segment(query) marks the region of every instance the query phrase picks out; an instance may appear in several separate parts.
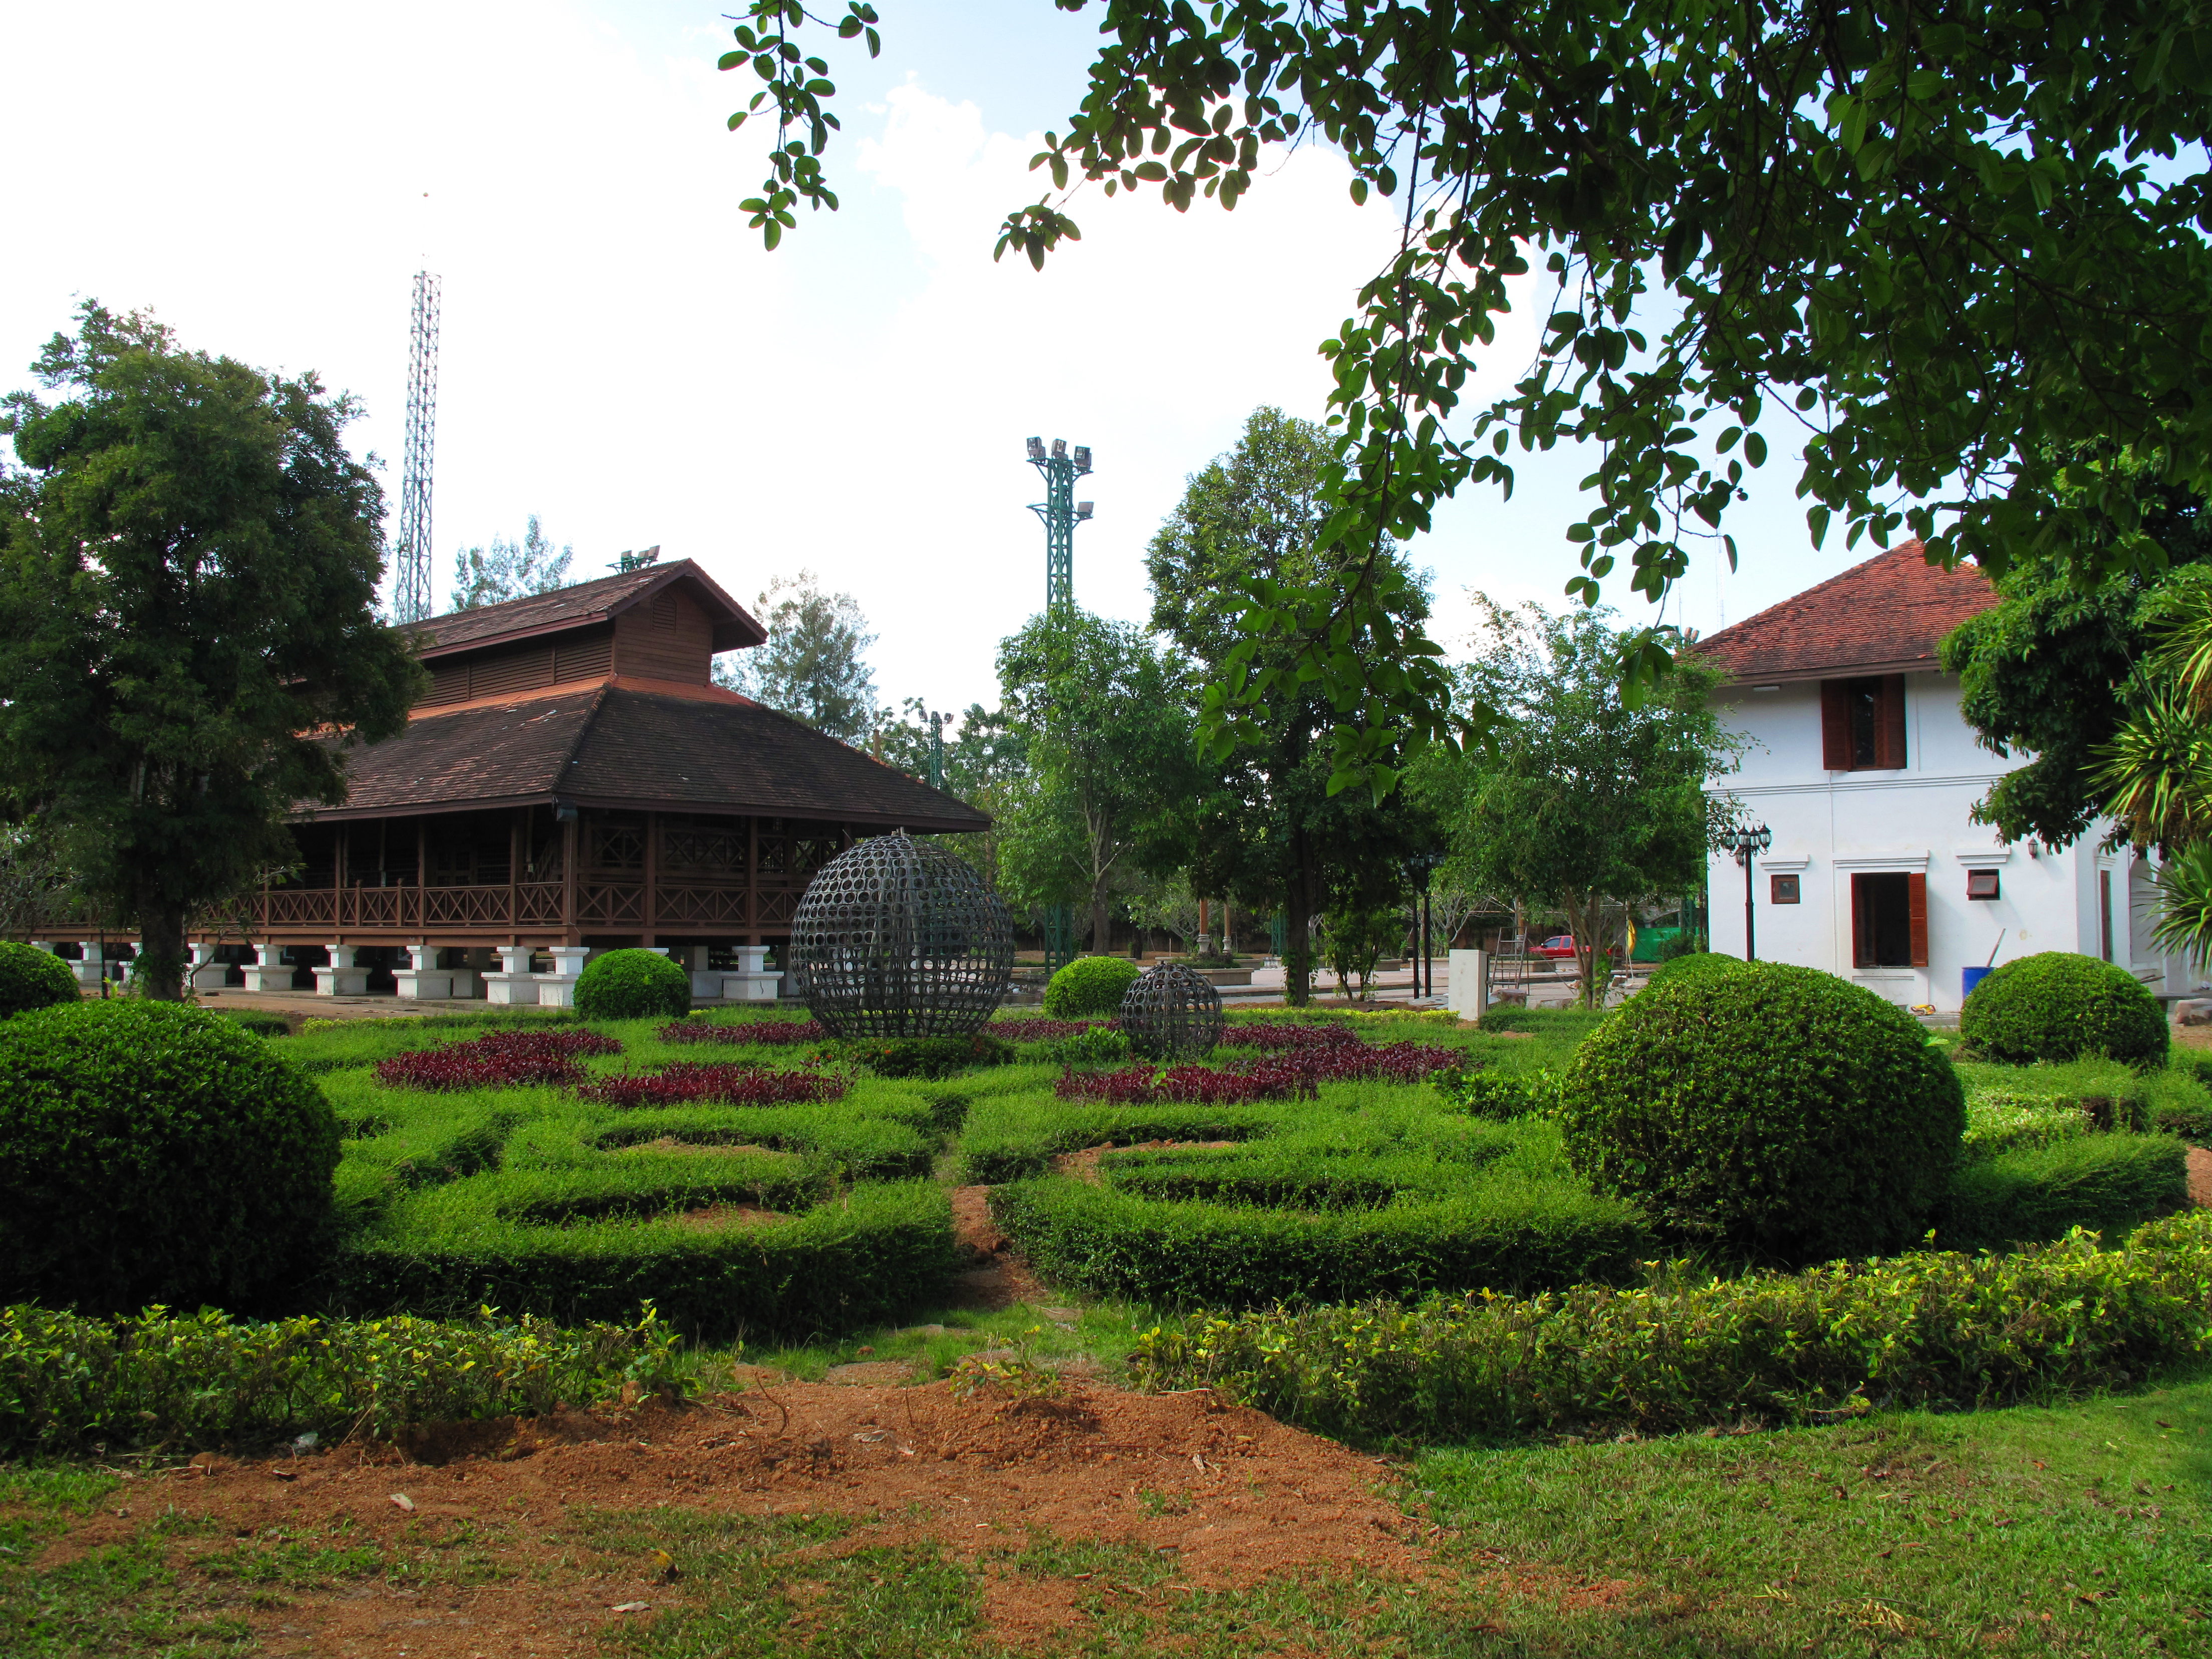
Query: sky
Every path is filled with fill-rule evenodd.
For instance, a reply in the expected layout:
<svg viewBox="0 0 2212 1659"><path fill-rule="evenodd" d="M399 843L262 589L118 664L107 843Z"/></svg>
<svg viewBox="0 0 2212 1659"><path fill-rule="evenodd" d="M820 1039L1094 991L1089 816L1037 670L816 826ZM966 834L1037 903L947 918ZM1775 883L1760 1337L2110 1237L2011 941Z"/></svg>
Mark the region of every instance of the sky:
<svg viewBox="0 0 2212 1659"><path fill-rule="evenodd" d="M1389 205L1352 206L1342 161L1318 147L1279 155L1234 213L1086 193L1072 205L1084 237L1036 271L991 259L998 222L1040 191L1027 161L1079 100L1100 10L1071 15L1043 0L884 0L881 58L822 35L844 125L826 162L842 210L810 216L770 254L736 206L760 181L763 133L725 130L752 82L714 70L729 25L701 0L447 0L347 9L297 4L33 6L15 0L0 88L17 135L9 257L0 264L0 386L29 384L27 363L82 299L153 311L190 345L324 381L360 400L351 439L398 495L412 275L427 268L443 283L434 528L440 608L458 549L519 537L532 513L588 576L630 548L695 559L742 603L801 568L855 596L872 624L878 696L953 709L995 700L994 649L1043 599L1041 482L1022 457L1031 434L1093 447L1095 519L1077 532L1076 597L1094 611L1145 619L1144 549L1194 471L1229 447L1256 405L1322 418L1330 381L1319 351L1394 245ZM1465 643L1468 590L1558 607L1577 562L1565 538L1588 455L1525 458L1512 500L1484 485L1447 504L1408 555L1433 574L1441 641ZM1777 455L1735 525L1742 569L1699 554L1666 617L1711 631L1835 574L1872 550L1811 547L1786 455ZM1528 363L1534 295L1504 326L1478 386L1504 387ZM1613 594L1638 620L1650 610L1616 580Z"/></svg>

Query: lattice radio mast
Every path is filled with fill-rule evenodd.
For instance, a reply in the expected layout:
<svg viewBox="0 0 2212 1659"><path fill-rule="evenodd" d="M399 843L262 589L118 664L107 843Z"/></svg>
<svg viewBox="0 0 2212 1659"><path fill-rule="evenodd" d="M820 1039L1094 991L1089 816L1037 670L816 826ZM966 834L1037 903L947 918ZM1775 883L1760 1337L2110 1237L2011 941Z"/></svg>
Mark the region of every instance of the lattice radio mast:
<svg viewBox="0 0 2212 1659"><path fill-rule="evenodd" d="M441 290L441 278L425 270L414 277L406 428L397 555L398 580L396 614L401 623L423 620L432 615L432 495Z"/></svg>

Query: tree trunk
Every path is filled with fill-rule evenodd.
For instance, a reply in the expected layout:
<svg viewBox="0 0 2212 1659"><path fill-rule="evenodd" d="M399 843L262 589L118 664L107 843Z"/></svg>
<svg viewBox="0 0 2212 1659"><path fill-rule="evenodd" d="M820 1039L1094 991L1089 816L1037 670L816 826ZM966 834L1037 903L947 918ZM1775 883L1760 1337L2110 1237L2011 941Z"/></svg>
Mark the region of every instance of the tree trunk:
<svg viewBox="0 0 2212 1659"><path fill-rule="evenodd" d="M1566 907L1573 930L1576 958L1583 985L1583 1001L1585 1007L1602 1007L1603 988L1595 983L1595 959L1600 948L1599 931L1603 924L1604 896L1591 893L1579 902L1569 901Z"/></svg>
<svg viewBox="0 0 2212 1659"><path fill-rule="evenodd" d="M139 995L149 1000L174 1002L183 1000L185 972L188 958L185 943L185 915L182 905L154 900L138 905L141 934L133 977Z"/></svg>
<svg viewBox="0 0 2212 1659"><path fill-rule="evenodd" d="M1094 884L1091 902L1091 952L1095 955L1105 955L1110 951L1110 903L1107 890L1107 876L1103 874Z"/></svg>
<svg viewBox="0 0 2212 1659"><path fill-rule="evenodd" d="M1290 837L1290 864L1285 888L1285 938L1284 957L1285 974L1285 1003L1294 1006L1304 1006L1311 1001L1312 947L1310 936L1310 844L1304 828L1293 825Z"/></svg>

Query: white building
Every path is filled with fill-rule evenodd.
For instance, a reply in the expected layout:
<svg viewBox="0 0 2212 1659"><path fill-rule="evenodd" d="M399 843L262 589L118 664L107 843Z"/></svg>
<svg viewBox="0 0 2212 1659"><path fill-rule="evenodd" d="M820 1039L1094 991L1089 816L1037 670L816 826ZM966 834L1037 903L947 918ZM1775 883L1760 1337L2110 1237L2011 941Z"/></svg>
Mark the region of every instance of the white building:
<svg viewBox="0 0 2212 1659"><path fill-rule="evenodd" d="M1954 627L1997 602L1979 570L1930 568L1912 540L1711 637L1700 647L1729 677L1715 696L1724 723L1750 739L1739 771L1715 788L1735 799L1738 819L1767 825L1772 842L1753 860L1747 918L1746 870L1732 854L1715 853L1709 868L1711 948L1744 955L1747 921L1758 957L1816 967L1856 981L1899 1005L1955 1011L1963 999L1963 970L2047 951L2077 951L2128 965L2160 996L2182 995L2203 978L2151 945L2150 866L2125 849L2101 851L2101 827L2062 851L2031 841L2007 846L1969 814L1993 782L2027 757L2001 758L1978 745L1960 713L1958 681L1938 670L1938 643Z"/></svg>

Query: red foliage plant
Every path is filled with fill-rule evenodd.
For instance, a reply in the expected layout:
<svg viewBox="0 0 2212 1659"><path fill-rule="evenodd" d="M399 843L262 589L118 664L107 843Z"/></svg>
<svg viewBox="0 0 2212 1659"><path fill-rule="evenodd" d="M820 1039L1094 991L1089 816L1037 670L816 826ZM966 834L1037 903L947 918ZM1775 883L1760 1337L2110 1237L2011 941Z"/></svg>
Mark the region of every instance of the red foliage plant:
<svg viewBox="0 0 2212 1659"><path fill-rule="evenodd" d="M580 1082L586 1074L576 1055L621 1053L621 1044L615 1039L589 1030L572 1030L551 1031L495 1031L472 1040L405 1054L380 1062L375 1069L378 1080L388 1085L441 1091Z"/></svg>
<svg viewBox="0 0 2212 1659"><path fill-rule="evenodd" d="M610 1076L578 1090L582 1097L608 1105L629 1108L687 1103L757 1105L829 1101L842 1097L847 1085L842 1079L811 1070L780 1071L748 1064L679 1063L657 1073Z"/></svg>
<svg viewBox="0 0 2212 1659"><path fill-rule="evenodd" d="M1023 1018L994 1021L983 1028L988 1036L1018 1044L1057 1041L1097 1029L1120 1030L1118 1020L1073 1020L1042 1018Z"/></svg>
<svg viewBox="0 0 2212 1659"><path fill-rule="evenodd" d="M1341 1028L1298 1025L1285 1022L1261 1027L1238 1026L1238 1031L1329 1031L1340 1033L1322 1041L1295 1039L1259 1057L1220 1066L1183 1065L1160 1070L1141 1065L1090 1074L1072 1073L1058 1080L1054 1092L1062 1098L1097 1098L1118 1103L1153 1100L1212 1103L1313 1097L1321 1082L1367 1079L1413 1082L1455 1062L1460 1056L1443 1046L1407 1042L1371 1046Z"/></svg>
<svg viewBox="0 0 2212 1659"><path fill-rule="evenodd" d="M828 1036L817 1020L792 1021L764 1018L720 1022L679 1020L663 1026L657 1034L661 1041L672 1043L724 1043L734 1045L764 1045L820 1044Z"/></svg>

